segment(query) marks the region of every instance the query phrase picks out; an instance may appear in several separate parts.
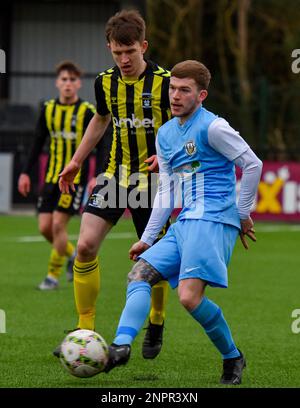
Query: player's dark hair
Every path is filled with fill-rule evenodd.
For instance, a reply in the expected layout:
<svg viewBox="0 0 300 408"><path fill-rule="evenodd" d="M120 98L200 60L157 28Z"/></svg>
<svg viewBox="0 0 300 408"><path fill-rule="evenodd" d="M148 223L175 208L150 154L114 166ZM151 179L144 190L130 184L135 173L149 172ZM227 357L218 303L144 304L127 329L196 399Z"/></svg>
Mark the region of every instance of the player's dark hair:
<svg viewBox="0 0 300 408"><path fill-rule="evenodd" d="M62 72L60 71L68 71L68 72L73 74L78 77L81 78L83 74L83 72L79 67L78 65L71 61L67 60L63 61L61 61L55 68L56 76L60 76L58 75Z"/></svg>
<svg viewBox="0 0 300 408"><path fill-rule="evenodd" d="M135 10L122 10L110 18L107 23L105 31L107 42L115 41L116 43L126 45L132 45L135 41L141 42L145 40L145 35L146 27L145 22L139 11Z"/></svg>
<svg viewBox="0 0 300 408"><path fill-rule="evenodd" d="M190 78L194 79L199 88L199 89L203 89L207 90L210 82L211 76L210 72L206 66L198 61L194 60L187 60L179 63L174 66L171 71L171 76L179 78Z"/></svg>

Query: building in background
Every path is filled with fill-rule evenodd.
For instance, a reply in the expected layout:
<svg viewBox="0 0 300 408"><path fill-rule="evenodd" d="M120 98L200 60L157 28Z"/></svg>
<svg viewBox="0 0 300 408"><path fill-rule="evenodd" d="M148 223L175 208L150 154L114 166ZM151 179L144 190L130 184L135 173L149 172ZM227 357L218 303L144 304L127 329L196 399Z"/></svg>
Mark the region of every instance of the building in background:
<svg viewBox="0 0 300 408"><path fill-rule="evenodd" d="M80 96L84 99L94 102L94 81L97 74L113 64L111 56L106 44L104 32L106 22L111 15L123 8L138 8L143 15L145 12L144 1L132 0L126 0L70 1L13 1L0 4L0 48L6 53L6 74L0 74L0 152L12 153L14 157L13 174L13 202L23 202L16 189L16 182L24 157L32 140L39 104L45 100L56 96L56 91L53 85L55 78L55 65L61 60L70 59L76 62L83 69L85 74ZM37 176L35 186L30 201L34 201L37 191Z"/></svg>

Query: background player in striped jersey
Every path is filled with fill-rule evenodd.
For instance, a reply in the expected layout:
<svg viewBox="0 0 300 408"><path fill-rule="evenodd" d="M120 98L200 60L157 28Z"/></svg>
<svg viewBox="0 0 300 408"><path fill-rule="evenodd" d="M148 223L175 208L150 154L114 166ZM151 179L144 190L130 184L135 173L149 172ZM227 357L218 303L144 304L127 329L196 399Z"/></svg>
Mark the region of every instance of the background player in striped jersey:
<svg viewBox="0 0 300 408"><path fill-rule="evenodd" d="M74 182L75 190L69 193L61 193L58 186L59 174L72 157L81 140L85 130L95 111L95 107L90 103L79 98L78 93L81 86L81 79L82 73L79 67L71 61L63 61L56 68L56 86L59 92L58 98L49 100L44 103L40 113L36 131L36 135L27 160L18 182L18 190L23 196L27 196L31 188L30 172L37 160L46 142L50 140L48 161L45 176L45 183L39 196L37 205L39 229L41 233L53 246L48 265L48 273L46 277L38 287L41 290L50 290L58 287L58 279L67 256L68 259L67 270L68 281L73 279L72 267L75 255L75 249L72 243L68 240L67 225L71 216L79 212L88 175L88 161L84 162Z"/></svg>
<svg viewBox="0 0 300 408"><path fill-rule="evenodd" d="M103 185L96 185L83 214L74 267L74 281L76 306L79 315L78 328L94 330L95 326L96 301L100 286L100 274L97 254L103 240L122 215L127 205L131 212L137 234L140 238L151 214L151 204L149 199L151 187L150 172L156 169L157 165L155 146L155 139L158 128L170 118L168 91L170 73L153 62L143 59L149 43L145 39L145 22L136 10L123 10L110 18L106 26L106 39L116 65L99 75L95 82L95 91L97 103L97 112L91 121L80 145L69 164L61 174L60 185L63 192L68 192L85 158L101 138L112 117L113 125L113 138L108 165L105 172L105 179L116 180L117 187L113 192L117 204L107 206ZM168 282L162 281L153 290L150 319L143 346L143 358L154 358L160 352L165 312L164 312ZM140 195L146 197L147 207L135 207L126 201L137 184L132 182L131 176L138 174L138 186ZM125 195L126 205L120 204ZM59 356L59 346L54 354Z"/></svg>

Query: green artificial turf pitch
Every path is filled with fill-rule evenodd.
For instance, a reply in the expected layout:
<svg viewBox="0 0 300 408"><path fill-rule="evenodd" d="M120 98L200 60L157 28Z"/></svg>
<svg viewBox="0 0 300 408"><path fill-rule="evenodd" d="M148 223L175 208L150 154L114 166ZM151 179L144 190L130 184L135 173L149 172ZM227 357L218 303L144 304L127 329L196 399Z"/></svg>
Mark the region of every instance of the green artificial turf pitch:
<svg viewBox="0 0 300 408"><path fill-rule="evenodd" d="M0 387L44 388L71 387L95 387L100 388L139 387L223 387L219 385L222 363L219 353L211 344L202 329L188 314L178 302L176 290L170 290L167 306L166 327L162 351L155 360L143 360L141 352L144 330L137 338L133 346L131 359L127 366L118 368L107 374L101 374L89 379L74 378L65 371L58 360L52 356L52 351L64 336L63 330L76 327L77 319L74 304L72 284L66 281L65 273L61 276L59 291L43 292L34 289L46 274L50 247L38 234L36 217L26 216L0 216L0 309L4 310L6 317L6 333L0 334L1 356ZM236 343L246 355L247 363L241 387L300 387L300 375L298 362L300 335L292 332L292 310L300 308L300 260L299 241L300 229L298 225L256 224L258 243L251 243L247 252L238 241L229 268L229 289L207 289L207 296L220 306L230 326ZM128 248L136 240L131 220L123 219L112 231L100 250L101 274L101 291L97 304L96 330L110 343L113 338L125 300L126 277L131 267L131 262L128 258ZM73 242L76 243L80 219L72 219L69 230Z"/></svg>

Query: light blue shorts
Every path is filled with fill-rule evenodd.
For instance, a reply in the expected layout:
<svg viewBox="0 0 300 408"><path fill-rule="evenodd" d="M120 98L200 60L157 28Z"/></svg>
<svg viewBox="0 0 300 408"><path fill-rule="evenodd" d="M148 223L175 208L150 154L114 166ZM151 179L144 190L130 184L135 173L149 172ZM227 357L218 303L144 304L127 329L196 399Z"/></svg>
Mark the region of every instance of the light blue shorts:
<svg viewBox="0 0 300 408"><path fill-rule="evenodd" d="M211 286L224 287L228 286L227 268L239 231L236 227L226 224L198 219L185 219L172 224L165 236L159 241L142 254L139 258L143 259L153 266L169 283L174 288L178 286L178 281L191 278L197 278L207 282Z"/></svg>

